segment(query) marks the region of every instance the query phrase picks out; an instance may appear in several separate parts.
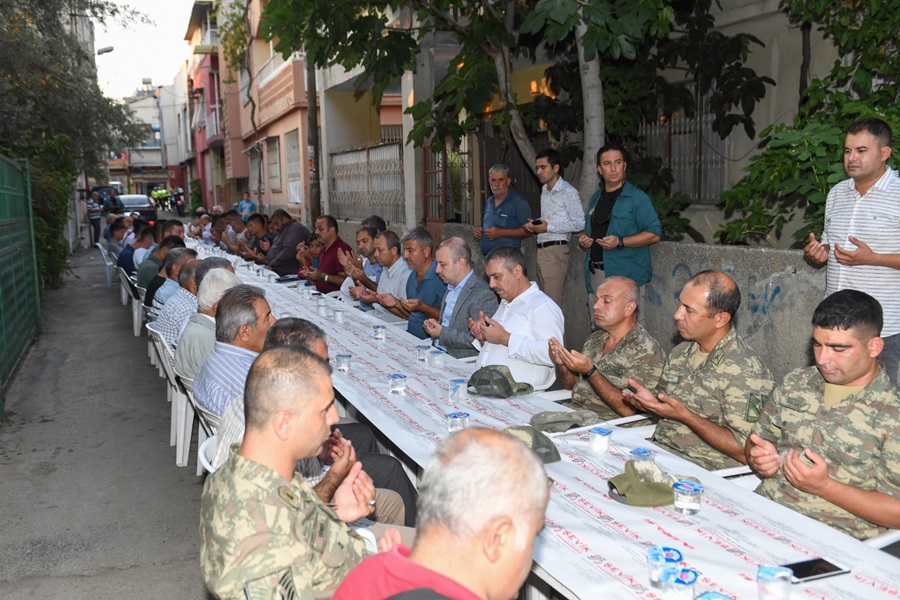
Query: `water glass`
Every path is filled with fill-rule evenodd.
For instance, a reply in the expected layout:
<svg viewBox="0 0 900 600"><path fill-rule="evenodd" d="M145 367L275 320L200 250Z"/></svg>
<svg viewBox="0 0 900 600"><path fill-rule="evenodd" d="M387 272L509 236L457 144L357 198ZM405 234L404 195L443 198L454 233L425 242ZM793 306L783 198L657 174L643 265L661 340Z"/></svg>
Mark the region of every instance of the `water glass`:
<svg viewBox="0 0 900 600"><path fill-rule="evenodd" d="M343 372L349 372L351 365L351 355L347 354L339 354L335 356L336 370Z"/></svg>
<svg viewBox="0 0 900 600"><path fill-rule="evenodd" d="M317 297L316 302L317 315L326 319L328 315L328 311L327 302L325 297L321 295Z"/></svg>
<svg viewBox="0 0 900 600"><path fill-rule="evenodd" d="M385 340L386 332L386 325L374 325L373 328L373 336L375 340L379 340L381 341Z"/></svg>
<svg viewBox="0 0 900 600"><path fill-rule="evenodd" d="M448 399L451 404L457 404L464 403L467 399L467 391L468 383L466 379L460 378L455 378L450 380L448 388Z"/></svg>
<svg viewBox="0 0 900 600"><path fill-rule="evenodd" d="M469 413L463 412L453 412L446 415L448 427L448 432L451 433L462 430L468 427L469 423Z"/></svg>
<svg viewBox="0 0 900 600"><path fill-rule="evenodd" d="M269 283L276 283L278 276L275 272L270 272L267 277Z"/></svg>
<svg viewBox="0 0 900 600"><path fill-rule="evenodd" d="M759 567L757 576L758 592L758 600L789 600L791 591L793 572L790 568L778 566L768 566L764 565Z"/></svg>
<svg viewBox="0 0 900 600"><path fill-rule="evenodd" d="M653 546L647 550L647 554L649 577L650 583L652 587L658 588L662 587L661 579L663 572L666 568L680 566L683 558L681 552L674 548L657 546Z"/></svg>
<svg viewBox="0 0 900 600"><path fill-rule="evenodd" d="M344 310L337 307L334 311L334 322L337 324L345 324Z"/></svg>
<svg viewBox="0 0 900 600"><path fill-rule="evenodd" d="M589 440L591 452L597 456L606 454L608 450L612 432L611 430L601 427L594 427L589 430Z"/></svg>
<svg viewBox="0 0 900 600"><path fill-rule="evenodd" d="M637 462L655 462L655 457L653 451L646 448L636 448L630 452L629 458Z"/></svg>
<svg viewBox="0 0 900 600"><path fill-rule="evenodd" d="M428 355L432 348L431 346L427 345L417 345L415 348L417 362L426 362Z"/></svg>
<svg viewBox="0 0 900 600"><path fill-rule="evenodd" d="M691 515L696 514L700 511L702 495L704 489L703 485L695 482L684 480L676 482L673 486L674 496L674 508L676 512L687 515Z"/></svg>
<svg viewBox="0 0 900 600"><path fill-rule="evenodd" d="M401 394L405 392L407 385L407 377L403 374L395 373L387 376L389 391L391 393L397 393Z"/></svg>
<svg viewBox="0 0 900 600"><path fill-rule="evenodd" d="M440 350L431 350L428 355L428 363L432 368L437 369L442 369L444 366L444 353Z"/></svg>

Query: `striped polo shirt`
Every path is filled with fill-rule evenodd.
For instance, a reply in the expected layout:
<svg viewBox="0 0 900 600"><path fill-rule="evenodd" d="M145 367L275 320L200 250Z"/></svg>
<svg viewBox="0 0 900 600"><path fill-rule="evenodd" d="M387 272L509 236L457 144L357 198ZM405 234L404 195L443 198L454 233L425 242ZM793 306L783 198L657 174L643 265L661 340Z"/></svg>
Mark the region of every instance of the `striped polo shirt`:
<svg viewBox="0 0 900 600"><path fill-rule="evenodd" d="M821 243L830 245L826 275L826 296L843 289L852 289L864 292L874 297L881 303L884 313L884 323L881 335L887 337L900 333L900 271L889 267L869 265L848 266L838 263L834 256L834 244L850 250L857 248L847 239L852 236L869 245L874 252L880 254L900 254L900 179L895 171L888 166L883 176L861 197L857 191L853 180L849 179L834 186L829 193L826 204L825 223Z"/></svg>
<svg viewBox="0 0 900 600"><path fill-rule="evenodd" d="M198 403L216 415L221 416L226 404L238 397L243 395L247 376L254 360L258 356L257 352L231 344L217 341L214 350L198 372L193 384L193 393Z"/></svg>

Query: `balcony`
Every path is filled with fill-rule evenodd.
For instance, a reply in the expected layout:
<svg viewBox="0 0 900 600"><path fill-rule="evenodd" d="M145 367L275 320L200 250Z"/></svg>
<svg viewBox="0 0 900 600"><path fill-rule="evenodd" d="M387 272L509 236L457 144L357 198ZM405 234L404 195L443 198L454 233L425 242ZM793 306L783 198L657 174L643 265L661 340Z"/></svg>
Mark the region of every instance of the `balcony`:
<svg viewBox="0 0 900 600"><path fill-rule="evenodd" d="M209 28L203 35L201 40L198 44L194 45L192 50L193 54L213 54L218 52L218 34L216 28Z"/></svg>

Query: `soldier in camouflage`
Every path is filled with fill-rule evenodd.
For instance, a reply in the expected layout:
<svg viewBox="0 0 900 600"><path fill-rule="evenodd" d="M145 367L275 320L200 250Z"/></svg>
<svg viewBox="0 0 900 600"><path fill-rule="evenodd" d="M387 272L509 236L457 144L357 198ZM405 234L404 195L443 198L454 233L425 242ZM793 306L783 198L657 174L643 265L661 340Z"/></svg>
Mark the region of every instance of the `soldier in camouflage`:
<svg viewBox="0 0 900 600"><path fill-rule="evenodd" d="M861 539L876 535L886 528L900 528L900 394L878 359L884 343L879 334L882 327L882 309L878 301L867 294L854 290L843 290L833 294L820 303L813 315L813 344L816 366L798 369L788 374L765 404L763 412L747 441L745 450L749 464L763 480L757 492L764 496Z"/></svg>
<svg viewBox="0 0 900 600"><path fill-rule="evenodd" d="M255 361L248 376L245 397L247 420L242 446L232 452L224 465L206 480L201 505L201 568L206 588L218 598L328 598L345 575L365 556L365 543L344 524L371 514L375 487L358 462L334 494L332 505L325 505L294 468L298 460L318 455L337 418L328 363L305 349L281 348L264 351ZM384 549L400 539L394 530L381 543Z"/></svg>
<svg viewBox="0 0 900 600"><path fill-rule="evenodd" d="M733 330L733 317L740 305L740 292L731 277L719 271L703 271L690 279L683 288L679 297L681 304L674 316L680 336L685 340L670 352L655 394L634 378L627 380L636 392L624 391L625 398L639 408L660 417L654 436L654 442L708 469L720 469L745 463L744 443L761 411L763 402L774 386L773 378L759 357Z"/></svg>
<svg viewBox="0 0 900 600"><path fill-rule="evenodd" d="M572 390L572 400L563 404L573 407L594 410L603 421L636 414L634 407L623 399L622 389L627 388L627 378L631 377L654 387L658 381L665 361L665 354L656 340L637 322L638 288L634 280L615 275L604 280L597 290L597 300L593 307L593 320L600 329L587 338L581 353L567 350L555 337L550 339L550 356L556 366L557 379L568 389Z"/></svg>

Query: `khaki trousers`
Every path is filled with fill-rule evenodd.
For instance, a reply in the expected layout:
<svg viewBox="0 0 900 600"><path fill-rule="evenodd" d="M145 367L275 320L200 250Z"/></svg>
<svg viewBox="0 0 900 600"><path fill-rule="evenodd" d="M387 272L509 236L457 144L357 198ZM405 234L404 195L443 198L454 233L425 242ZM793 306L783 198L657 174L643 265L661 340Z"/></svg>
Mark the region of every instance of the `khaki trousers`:
<svg viewBox="0 0 900 600"><path fill-rule="evenodd" d="M569 261L569 244L559 244L537 249L537 265L538 269L537 278L541 290L546 294L559 306L563 306L564 287Z"/></svg>

